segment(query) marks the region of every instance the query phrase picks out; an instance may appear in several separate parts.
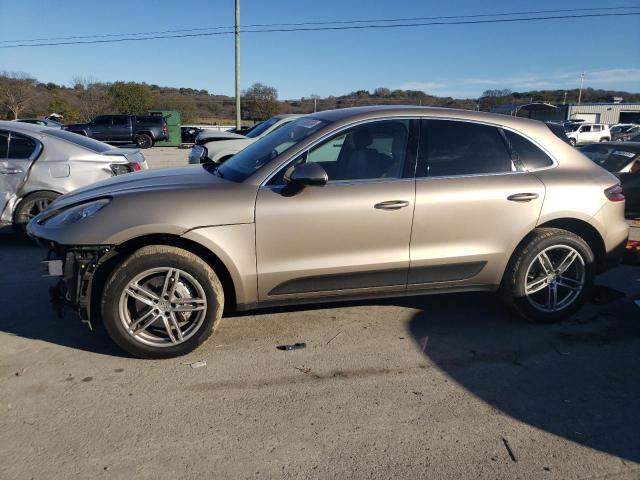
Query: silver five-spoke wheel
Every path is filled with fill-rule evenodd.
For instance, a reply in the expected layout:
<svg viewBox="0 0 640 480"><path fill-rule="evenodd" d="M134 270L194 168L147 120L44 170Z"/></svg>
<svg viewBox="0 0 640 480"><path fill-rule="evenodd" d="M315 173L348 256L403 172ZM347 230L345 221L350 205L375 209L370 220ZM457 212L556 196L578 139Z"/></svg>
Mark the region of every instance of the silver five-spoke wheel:
<svg viewBox="0 0 640 480"><path fill-rule="evenodd" d="M160 347L169 347L185 342L197 332L204 321L207 310L207 302L203 286L191 275L181 269L164 267L146 270L133 278L122 292L119 303L120 320L126 331L137 341L149 346Z"/></svg>
<svg viewBox="0 0 640 480"><path fill-rule="evenodd" d="M542 312L557 312L570 306L580 295L585 285L585 263L580 253L572 247L567 245L554 245L541 251L530 264L526 272L525 294L529 302L533 307Z"/></svg>

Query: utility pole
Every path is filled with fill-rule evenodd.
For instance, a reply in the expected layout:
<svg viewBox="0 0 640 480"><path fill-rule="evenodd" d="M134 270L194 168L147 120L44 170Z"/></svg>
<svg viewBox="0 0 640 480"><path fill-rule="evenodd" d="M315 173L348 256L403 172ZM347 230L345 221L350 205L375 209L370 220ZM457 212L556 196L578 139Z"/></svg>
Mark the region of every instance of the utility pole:
<svg viewBox="0 0 640 480"><path fill-rule="evenodd" d="M567 95L567 91L565 91L564 94L563 105L567 104L566 103Z"/></svg>
<svg viewBox="0 0 640 480"><path fill-rule="evenodd" d="M235 96L236 124L236 129L241 129L241 112L240 89L240 0L235 0Z"/></svg>
<svg viewBox="0 0 640 480"><path fill-rule="evenodd" d="M585 74L584 71L581 75L580 80L580 87L579 91L578 104L582 103L581 102L581 96L583 87L583 83Z"/></svg>
<svg viewBox="0 0 640 480"><path fill-rule="evenodd" d="M314 114L317 110L317 98L318 97L314 96Z"/></svg>

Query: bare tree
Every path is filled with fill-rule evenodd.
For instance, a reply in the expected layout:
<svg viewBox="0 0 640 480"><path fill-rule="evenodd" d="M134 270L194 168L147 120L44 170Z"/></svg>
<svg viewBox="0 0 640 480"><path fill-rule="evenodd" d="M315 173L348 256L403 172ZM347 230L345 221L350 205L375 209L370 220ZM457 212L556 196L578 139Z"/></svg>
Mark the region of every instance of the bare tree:
<svg viewBox="0 0 640 480"><path fill-rule="evenodd" d="M106 84L101 83L95 78L91 76L75 76L71 81L77 103L77 108L83 121L88 121L100 114L107 113L111 105L111 101L108 92L108 88Z"/></svg>
<svg viewBox="0 0 640 480"><path fill-rule="evenodd" d="M38 92L36 88L36 80L32 78L25 72L12 72L4 71L0 73L0 104L4 105L12 112L14 120L18 118L20 114L27 106L32 99L37 96Z"/></svg>

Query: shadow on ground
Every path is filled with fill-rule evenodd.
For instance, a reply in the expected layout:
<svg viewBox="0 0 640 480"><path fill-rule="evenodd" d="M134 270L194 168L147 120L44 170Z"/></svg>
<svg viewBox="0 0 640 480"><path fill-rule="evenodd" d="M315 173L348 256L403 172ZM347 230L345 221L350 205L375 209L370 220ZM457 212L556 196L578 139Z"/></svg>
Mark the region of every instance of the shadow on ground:
<svg viewBox="0 0 640 480"><path fill-rule="evenodd" d="M640 461L640 375L638 371L640 356L640 309L628 298L600 307L588 306L568 321L554 325L525 324L513 316L489 295L445 295L418 300L413 306L420 310L410 322L409 328L414 340L427 357L464 388L492 406L521 422L589 447L636 462Z"/></svg>
<svg viewBox="0 0 640 480"><path fill-rule="evenodd" d="M0 239L0 330L10 334L101 354L116 356L128 356L114 345L102 328L93 333L73 315L68 313L61 317L54 313L49 302L49 287L55 283L52 279L43 278L44 268L40 261L46 257L46 250L38 247L33 241L25 237L12 234L1 234Z"/></svg>

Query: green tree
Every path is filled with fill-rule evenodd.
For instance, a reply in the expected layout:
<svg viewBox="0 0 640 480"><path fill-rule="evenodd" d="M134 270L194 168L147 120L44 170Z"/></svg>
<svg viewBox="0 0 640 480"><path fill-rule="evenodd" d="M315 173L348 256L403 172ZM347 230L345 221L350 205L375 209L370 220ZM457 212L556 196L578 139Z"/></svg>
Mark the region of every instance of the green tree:
<svg viewBox="0 0 640 480"><path fill-rule="evenodd" d="M120 113L125 114L143 114L154 104L154 98L151 89L147 85L134 82L116 82L109 87L109 96L111 97L114 108Z"/></svg>
<svg viewBox="0 0 640 480"><path fill-rule="evenodd" d="M279 113L280 109L276 88L259 83L256 83L248 89L244 91L243 96L245 117L255 121L265 120Z"/></svg>
<svg viewBox="0 0 640 480"><path fill-rule="evenodd" d="M51 100L48 105L48 114L55 113L62 115L63 119L66 123L73 123L81 121L81 114L77 110L73 109L71 105L68 100L58 93L56 91L53 95Z"/></svg>

